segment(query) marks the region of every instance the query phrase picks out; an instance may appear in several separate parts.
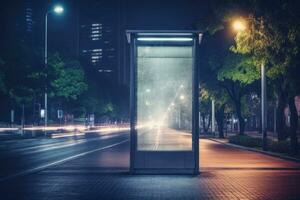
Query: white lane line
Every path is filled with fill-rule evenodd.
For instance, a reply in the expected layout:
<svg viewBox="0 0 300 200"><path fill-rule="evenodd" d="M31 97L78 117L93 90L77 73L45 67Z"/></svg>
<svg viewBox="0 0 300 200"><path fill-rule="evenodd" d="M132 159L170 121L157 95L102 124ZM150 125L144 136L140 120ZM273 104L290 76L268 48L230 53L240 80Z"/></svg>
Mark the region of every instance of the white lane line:
<svg viewBox="0 0 300 200"><path fill-rule="evenodd" d="M45 148L43 148L36 150L25 153L24 153L25 155L29 154L38 153L46 151L53 150L57 149L64 148L77 145L85 143L88 143L100 140L104 140L113 138L121 136L119 135L106 135L108 136L98 137L100 138L91 139L80 141L74 141L73 143L69 144L64 144L56 146L49 147Z"/></svg>
<svg viewBox="0 0 300 200"><path fill-rule="evenodd" d="M89 139L84 139L72 140L61 142L57 142L55 143L42 145L30 147L21 148L12 150L11 152L19 152L23 155L25 155L42 152L55 149L64 148L81 144L95 141L104 139L108 139L120 136L126 133L121 133L119 134L111 134L101 135L100 137ZM29 150L33 150L34 151L29 151Z"/></svg>
<svg viewBox="0 0 300 200"><path fill-rule="evenodd" d="M110 148L111 148L129 141L129 139L127 139L120 142L110 145L92 150L75 155L63 159L37 167L31 169L25 170L21 172L11 175L10 175L6 177L0 178L0 182L14 178L20 176L22 176L40 171L41 171L49 167L52 167L75 159L92 153Z"/></svg>
<svg viewBox="0 0 300 200"><path fill-rule="evenodd" d="M79 143L83 141L84 140L86 139L77 139L79 140L74 140L60 141L47 144L42 144L34 146L24 147L16 148L10 151L11 152L21 152L30 150L35 149L44 148L53 146L57 146L62 144L66 145L67 144L74 144L72 143L77 142Z"/></svg>

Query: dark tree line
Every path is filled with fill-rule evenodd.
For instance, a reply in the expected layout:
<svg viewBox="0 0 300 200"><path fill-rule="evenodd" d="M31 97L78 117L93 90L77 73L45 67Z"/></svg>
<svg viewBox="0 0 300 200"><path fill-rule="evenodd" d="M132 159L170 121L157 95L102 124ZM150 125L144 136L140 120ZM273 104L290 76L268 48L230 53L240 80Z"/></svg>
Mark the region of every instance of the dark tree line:
<svg viewBox="0 0 300 200"><path fill-rule="evenodd" d="M300 5L298 1L279 1L231 0L229 1L212 1L211 6L214 11L213 17L206 20L199 24L201 29L206 30L205 34L204 45L207 51L203 57L202 66L203 74L201 78L202 85L202 89L207 91L207 96L216 101L216 115L218 126L223 127L223 121L219 119L224 116L225 108L232 109L237 117L239 124L239 135L244 134L245 126L245 118L249 111L246 102L252 95L260 97L260 68L263 63L266 67L267 73L267 87L269 104L277 105L276 107L277 117L276 121L278 136L278 141L290 139L293 154L298 154L298 148L297 130L298 126L298 115L295 103L296 96L300 95L300 68L299 64L300 56L299 50L300 46L300 15L299 11ZM242 20L246 28L243 31L233 32L231 25L237 19ZM290 124L286 123L285 109L288 108L290 113ZM223 137L223 131L219 129L220 137Z"/></svg>

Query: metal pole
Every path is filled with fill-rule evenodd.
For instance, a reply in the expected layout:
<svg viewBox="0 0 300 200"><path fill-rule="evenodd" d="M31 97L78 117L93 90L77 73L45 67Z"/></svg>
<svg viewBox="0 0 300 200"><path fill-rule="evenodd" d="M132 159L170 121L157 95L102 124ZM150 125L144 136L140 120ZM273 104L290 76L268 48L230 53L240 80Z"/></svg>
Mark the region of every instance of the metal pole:
<svg viewBox="0 0 300 200"><path fill-rule="evenodd" d="M213 136L215 133L215 102L216 101L212 100L212 120L211 121L212 125L211 123L212 131Z"/></svg>
<svg viewBox="0 0 300 200"><path fill-rule="evenodd" d="M11 129L13 127L14 121L14 110L12 108L11 113Z"/></svg>
<svg viewBox="0 0 300 200"><path fill-rule="evenodd" d="M180 130L181 128L181 105L179 105L178 118L178 123L179 125L178 124Z"/></svg>
<svg viewBox="0 0 300 200"><path fill-rule="evenodd" d="M276 126L277 112L276 114L277 110L277 103L278 103L276 100L276 105L274 107L274 112L273 110L274 114L274 124L273 122L274 126L273 135L273 140L274 138L274 137L277 132L277 124Z"/></svg>
<svg viewBox="0 0 300 200"><path fill-rule="evenodd" d="M267 149L267 124L266 105L267 107L266 102L267 99L266 94L266 78L265 69L265 65L263 62L261 65L261 109L262 127L262 147L265 152Z"/></svg>
<svg viewBox="0 0 300 200"><path fill-rule="evenodd" d="M45 67L45 92L44 97L45 113L45 129L47 126L47 122L48 118L47 113L48 115L47 100L47 25L48 11L45 16L45 52L44 56L45 60L44 59Z"/></svg>
<svg viewBox="0 0 300 200"><path fill-rule="evenodd" d="M22 135L24 133L25 121L25 111L24 104L22 104L22 118L21 122L22 130Z"/></svg>

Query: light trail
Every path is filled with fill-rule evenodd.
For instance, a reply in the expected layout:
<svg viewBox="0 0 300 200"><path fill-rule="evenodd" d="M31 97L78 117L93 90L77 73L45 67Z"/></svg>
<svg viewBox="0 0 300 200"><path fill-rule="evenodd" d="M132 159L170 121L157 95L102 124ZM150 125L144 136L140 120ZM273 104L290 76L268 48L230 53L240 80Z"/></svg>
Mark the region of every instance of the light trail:
<svg viewBox="0 0 300 200"><path fill-rule="evenodd" d="M17 177L22 176L33 173L38 172L50 167L56 166L69 161L82 157L95 152L111 148L121 144L125 143L129 141L127 138L126 140L122 140L121 142L116 143L106 146L102 147L92 150L81 153L71 156L65 158L49 163L43 165L30 169L19 172L15 174L0 178L0 182L4 181Z"/></svg>

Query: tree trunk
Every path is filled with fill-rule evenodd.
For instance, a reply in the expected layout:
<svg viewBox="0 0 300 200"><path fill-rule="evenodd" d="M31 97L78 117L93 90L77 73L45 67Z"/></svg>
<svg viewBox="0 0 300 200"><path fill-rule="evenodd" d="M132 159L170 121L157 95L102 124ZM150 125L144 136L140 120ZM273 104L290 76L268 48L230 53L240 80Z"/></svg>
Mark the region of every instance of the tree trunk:
<svg viewBox="0 0 300 200"><path fill-rule="evenodd" d="M297 135L298 117L297 110L295 104L295 98L293 97L289 97L288 102L291 115L290 118L290 126L289 130L291 142L291 152L293 155L297 155L298 153L298 140Z"/></svg>
<svg viewBox="0 0 300 200"><path fill-rule="evenodd" d="M209 116L208 121L206 126L206 119L205 121L206 115L204 114L202 115L200 116L202 116L202 120L203 126L204 134L208 134L208 132L210 125L211 122L210 115Z"/></svg>
<svg viewBox="0 0 300 200"><path fill-rule="evenodd" d="M239 135L244 135L245 123L245 121L242 115L242 113L241 102L240 101L235 103L237 118L238 116L239 126Z"/></svg>
<svg viewBox="0 0 300 200"><path fill-rule="evenodd" d="M284 112L286 105L286 95L284 91L280 88L279 90L278 99L278 103L276 111L276 125L277 129L278 139L280 141L286 140L288 136L288 134L286 130L285 120L285 116Z"/></svg>
<svg viewBox="0 0 300 200"><path fill-rule="evenodd" d="M218 127L219 138L224 138L224 133L223 129L224 125L224 116L225 104L223 104L216 112L216 120Z"/></svg>

